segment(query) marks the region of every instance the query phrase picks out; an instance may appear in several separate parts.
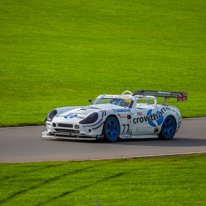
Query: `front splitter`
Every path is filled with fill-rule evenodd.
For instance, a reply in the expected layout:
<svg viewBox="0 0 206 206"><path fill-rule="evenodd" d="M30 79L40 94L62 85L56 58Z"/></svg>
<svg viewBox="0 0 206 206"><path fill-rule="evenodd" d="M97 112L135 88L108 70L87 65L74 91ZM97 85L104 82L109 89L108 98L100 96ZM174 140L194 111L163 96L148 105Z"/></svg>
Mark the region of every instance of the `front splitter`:
<svg viewBox="0 0 206 206"><path fill-rule="evenodd" d="M76 137L72 136L66 136L52 135L47 132L47 131L43 131L45 132L42 132L42 137L44 138L48 138L61 139L76 140L95 140L98 138L94 137L89 137L75 136Z"/></svg>

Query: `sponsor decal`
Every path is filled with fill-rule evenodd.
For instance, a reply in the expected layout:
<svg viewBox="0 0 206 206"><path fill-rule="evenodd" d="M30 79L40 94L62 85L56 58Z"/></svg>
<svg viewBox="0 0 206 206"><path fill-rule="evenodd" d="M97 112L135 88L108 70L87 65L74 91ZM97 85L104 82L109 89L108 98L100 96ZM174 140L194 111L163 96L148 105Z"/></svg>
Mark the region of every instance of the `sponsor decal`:
<svg viewBox="0 0 206 206"><path fill-rule="evenodd" d="M137 115L143 115L143 113L141 112L137 112Z"/></svg>
<svg viewBox="0 0 206 206"><path fill-rule="evenodd" d="M70 118L78 118L83 119L85 118L81 117L74 113L71 113L66 115L63 117L67 119Z"/></svg>
<svg viewBox="0 0 206 206"><path fill-rule="evenodd" d="M127 118L127 116L121 116L121 118Z"/></svg>
<svg viewBox="0 0 206 206"><path fill-rule="evenodd" d="M118 95L102 95L102 98L118 98L120 96Z"/></svg>
<svg viewBox="0 0 206 206"><path fill-rule="evenodd" d="M133 136L123 135L122 134L122 138L131 138Z"/></svg>
<svg viewBox="0 0 206 206"><path fill-rule="evenodd" d="M121 125L122 131L121 129L121 134L129 134L130 132L130 126L132 125L128 124L123 124Z"/></svg>
<svg viewBox="0 0 206 206"><path fill-rule="evenodd" d="M127 103L131 102L131 99L125 99L124 102L129 102Z"/></svg>
<svg viewBox="0 0 206 206"><path fill-rule="evenodd" d="M179 121L178 123L178 127L179 129L181 125L181 121Z"/></svg>
<svg viewBox="0 0 206 206"><path fill-rule="evenodd" d="M131 125L131 121L132 120L128 119L127 120L128 125L130 123Z"/></svg>
<svg viewBox="0 0 206 206"><path fill-rule="evenodd" d="M171 110L171 109L167 107L162 108L159 112L157 109L156 113L152 113L152 109L148 110L147 115L147 116L140 117L132 119L134 124L146 122L151 126L153 127L157 127L161 125L163 122L164 118L163 114L168 110L172 111Z"/></svg>
<svg viewBox="0 0 206 206"><path fill-rule="evenodd" d="M170 111L174 112L177 116L178 117L180 118L180 113L179 113L175 110L174 109L170 109Z"/></svg>
<svg viewBox="0 0 206 206"><path fill-rule="evenodd" d="M114 113L115 112L130 112L132 110L128 109L112 109Z"/></svg>
<svg viewBox="0 0 206 206"><path fill-rule="evenodd" d="M156 116L154 113L154 118L155 116L154 121L155 119L159 127L163 122L164 118L164 117L157 109ZM148 122L152 127L156 127L156 124L150 119ZM150 109L147 114L148 116L152 113L152 109Z"/></svg>
<svg viewBox="0 0 206 206"><path fill-rule="evenodd" d="M187 93L185 92L186 93L181 93L181 94L177 96L177 101L187 101Z"/></svg>
<svg viewBox="0 0 206 206"><path fill-rule="evenodd" d="M170 94L170 92L166 92L158 91L158 93L166 94Z"/></svg>

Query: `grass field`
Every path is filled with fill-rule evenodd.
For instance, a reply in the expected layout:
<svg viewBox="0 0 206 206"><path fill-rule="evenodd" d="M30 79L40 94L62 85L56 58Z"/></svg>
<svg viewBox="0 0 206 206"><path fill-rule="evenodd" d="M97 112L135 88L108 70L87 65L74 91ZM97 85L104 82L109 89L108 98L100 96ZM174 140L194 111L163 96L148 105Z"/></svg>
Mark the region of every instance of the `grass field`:
<svg viewBox="0 0 206 206"><path fill-rule="evenodd" d="M46 205L77 205L96 205L94 199L98 199L100 206L107 205L124 205L137 205L141 206L150 205L170 206L183 205L205 205L206 199L206 183L205 179L206 173L206 154L200 155L186 155L177 157L161 158L154 158L130 160L120 159L122 160L111 160L76 162L56 162L16 164L0 164L0 204L5 205L32 205Z"/></svg>
<svg viewBox="0 0 206 206"><path fill-rule="evenodd" d="M178 103L174 100L169 101L180 108L183 117L199 117L206 116L205 102L206 98L206 9L206 1L200 0L171 1L167 0L126 0L98 0L94 1L82 0L69 1L65 0L54 1L54 0L35 1L21 0L0 0L0 126L37 125L42 124L46 116L51 109L59 107L77 105L88 105L87 99L94 99L100 94L120 94L127 89L133 91L144 89L188 92L188 101ZM187 155L179 157L129 160L119 160L75 162L52 162L25 164L0 164L0 205L39 205L96 205L94 199L98 200L101 205L161 205L205 205L206 199L206 154L202 155Z"/></svg>
<svg viewBox="0 0 206 206"><path fill-rule="evenodd" d="M0 0L0 111L1 115L0 126L34 125L41 124L50 110L59 107L75 105L88 105L87 99L94 99L101 94L119 94L128 89L132 91L144 89L188 92L188 102L177 103L172 99L171 104L179 107L183 117L195 117L206 116L205 102L206 98L206 37L206 1L198 0L173 1L165 0L141 0L137 1L129 0L125 1L121 0L98 0L94 1L82 0L69 1L65 0L53 1L4 0Z"/></svg>

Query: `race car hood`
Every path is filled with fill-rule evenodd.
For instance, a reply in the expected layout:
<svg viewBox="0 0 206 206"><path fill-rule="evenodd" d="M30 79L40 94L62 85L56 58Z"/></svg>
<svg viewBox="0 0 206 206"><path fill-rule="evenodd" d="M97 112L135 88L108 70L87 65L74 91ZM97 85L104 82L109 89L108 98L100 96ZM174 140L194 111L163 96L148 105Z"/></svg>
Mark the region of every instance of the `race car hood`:
<svg viewBox="0 0 206 206"><path fill-rule="evenodd" d="M131 109L122 107L120 106L109 104L100 104L98 105L93 105L76 108L65 112L61 114L54 117L53 122L73 122L77 123L85 118L94 112L109 111L112 113L128 113L132 110Z"/></svg>

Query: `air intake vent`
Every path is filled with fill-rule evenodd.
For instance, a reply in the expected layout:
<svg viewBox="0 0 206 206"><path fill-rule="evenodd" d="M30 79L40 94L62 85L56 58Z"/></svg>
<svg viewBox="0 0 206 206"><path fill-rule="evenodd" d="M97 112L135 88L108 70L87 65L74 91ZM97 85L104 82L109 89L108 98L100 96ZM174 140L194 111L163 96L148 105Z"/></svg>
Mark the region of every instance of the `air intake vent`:
<svg viewBox="0 0 206 206"><path fill-rule="evenodd" d="M78 130L62 129L55 129L57 133L80 133L80 131Z"/></svg>
<svg viewBox="0 0 206 206"><path fill-rule="evenodd" d="M60 127L73 128L73 124L64 124L60 123L59 122L58 127Z"/></svg>

